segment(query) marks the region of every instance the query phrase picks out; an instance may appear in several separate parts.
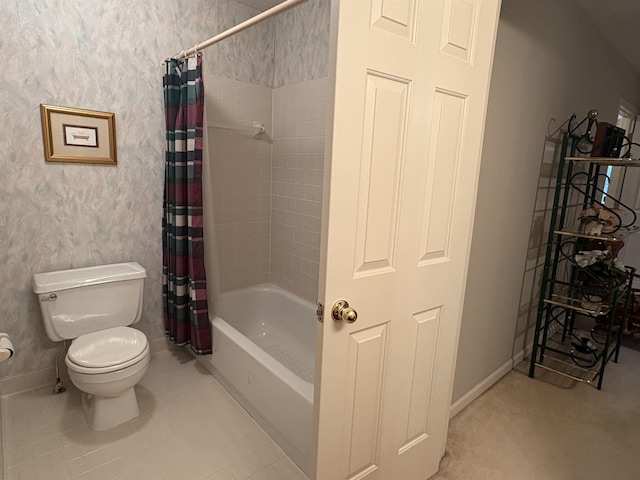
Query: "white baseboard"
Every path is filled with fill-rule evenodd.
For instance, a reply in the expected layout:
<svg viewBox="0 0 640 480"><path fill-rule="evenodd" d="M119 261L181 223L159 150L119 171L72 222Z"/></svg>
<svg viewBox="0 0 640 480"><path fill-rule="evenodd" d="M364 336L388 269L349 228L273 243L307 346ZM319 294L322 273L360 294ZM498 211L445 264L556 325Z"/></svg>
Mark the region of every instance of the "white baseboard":
<svg viewBox="0 0 640 480"><path fill-rule="evenodd" d="M524 358L532 353L533 347L533 342L527 344L524 349L516 353L513 357L513 365L515 366L519 364Z"/></svg>
<svg viewBox="0 0 640 480"><path fill-rule="evenodd" d="M450 420L454 417L492 386L512 369L514 364L512 359L510 359L493 372L482 381L450 406Z"/></svg>
<svg viewBox="0 0 640 480"><path fill-rule="evenodd" d="M151 356L155 356L155 355L180 348L181 347L176 347L174 343L170 341L167 337L162 337L157 339L151 340L149 342L150 352Z"/></svg>
<svg viewBox="0 0 640 480"><path fill-rule="evenodd" d="M533 341L518 352L513 355L512 359L506 362L488 376L481 382L459 399L451 405L450 414L450 419L456 415L492 386L518 364L527 356L531 354L533 347Z"/></svg>
<svg viewBox="0 0 640 480"><path fill-rule="evenodd" d="M15 394L49 385L53 388L56 382L55 367L53 367L43 369L0 379L0 396L6 396ZM60 367L60 373L61 379L68 379L66 366L62 360Z"/></svg>

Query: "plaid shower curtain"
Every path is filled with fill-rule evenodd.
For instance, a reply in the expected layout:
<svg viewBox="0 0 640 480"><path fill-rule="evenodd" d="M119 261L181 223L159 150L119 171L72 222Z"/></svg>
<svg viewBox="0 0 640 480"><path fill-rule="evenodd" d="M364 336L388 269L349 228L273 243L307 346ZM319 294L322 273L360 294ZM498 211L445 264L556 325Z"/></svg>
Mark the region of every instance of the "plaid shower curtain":
<svg viewBox="0 0 640 480"><path fill-rule="evenodd" d="M184 60L169 59L165 62L166 72L163 79L165 108L166 134L165 179L163 205L164 215L162 224L163 242L163 305L165 333L179 345L191 344L192 350L199 355L211 353L211 333L208 315L207 292L204 258L202 193L202 167L204 94L201 64L201 52Z"/></svg>

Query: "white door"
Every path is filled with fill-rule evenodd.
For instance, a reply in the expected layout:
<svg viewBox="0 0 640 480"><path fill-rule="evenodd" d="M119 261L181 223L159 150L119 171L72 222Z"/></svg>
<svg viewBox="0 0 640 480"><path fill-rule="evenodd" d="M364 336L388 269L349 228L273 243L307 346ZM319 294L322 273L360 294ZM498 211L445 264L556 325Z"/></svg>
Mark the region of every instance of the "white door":
<svg viewBox="0 0 640 480"><path fill-rule="evenodd" d="M488 89L500 0L334 0L332 4L332 74L335 83L332 135L328 142L331 158L325 174L325 210L319 299L325 306L324 323L319 324L315 407L317 434L316 479L424 480L436 471L445 446L458 335L469 251ZM331 306L344 298L359 315L354 323L332 320Z"/></svg>

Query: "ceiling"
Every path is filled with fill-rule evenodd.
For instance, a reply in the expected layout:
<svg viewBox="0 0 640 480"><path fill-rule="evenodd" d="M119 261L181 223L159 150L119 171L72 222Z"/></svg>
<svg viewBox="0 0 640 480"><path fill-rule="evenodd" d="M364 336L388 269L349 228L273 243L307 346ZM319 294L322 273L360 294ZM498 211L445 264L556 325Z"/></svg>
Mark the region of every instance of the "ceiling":
<svg viewBox="0 0 640 480"><path fill-rule="evenodd" d="M638 73L640 73L640 0L616 0L612 1L600 0L573 0L581 6L592 19L595 24L616 49L628 60Z"/></svg>

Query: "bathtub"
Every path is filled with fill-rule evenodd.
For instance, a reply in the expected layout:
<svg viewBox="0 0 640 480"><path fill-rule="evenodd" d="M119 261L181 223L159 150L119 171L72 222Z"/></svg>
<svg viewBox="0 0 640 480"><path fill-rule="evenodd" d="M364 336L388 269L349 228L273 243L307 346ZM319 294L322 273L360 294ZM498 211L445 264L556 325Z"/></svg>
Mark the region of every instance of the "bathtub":
<svg viewBox="0 0 640 480"><path fill-rule="evenodd" d="M216 306L216 315L212 320L213 353L210 357L212 372L235 398L260 424L300 468L309 476L312 456L312 422L315 357L315 306L274 285L263 284L222 293Z"/></svg>

